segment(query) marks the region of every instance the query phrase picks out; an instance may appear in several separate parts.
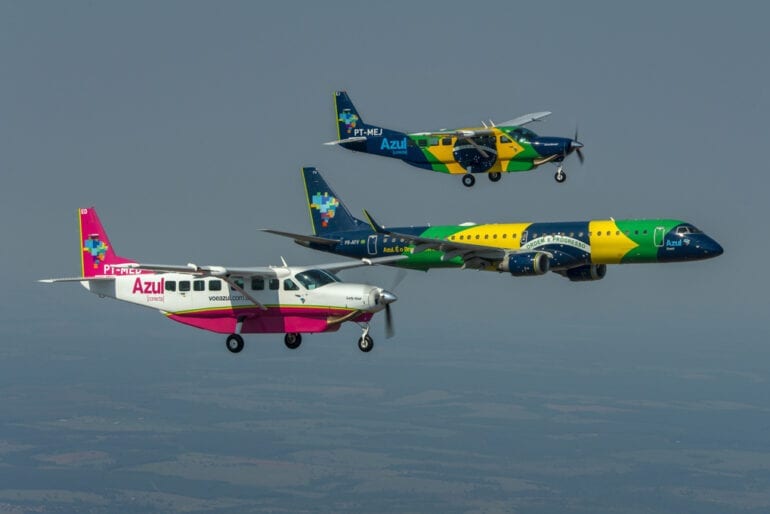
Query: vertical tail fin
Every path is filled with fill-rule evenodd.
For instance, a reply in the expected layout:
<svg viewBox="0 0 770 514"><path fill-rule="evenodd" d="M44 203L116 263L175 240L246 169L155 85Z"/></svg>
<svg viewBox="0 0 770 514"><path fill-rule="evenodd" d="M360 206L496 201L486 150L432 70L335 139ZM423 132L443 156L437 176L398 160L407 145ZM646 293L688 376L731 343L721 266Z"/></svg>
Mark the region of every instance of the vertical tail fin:
<svg viewBox="0 0 770 514"><path fill-rule="evenodd" d="M362 221L352 216L344 204L329 186L315 167L303 167L302 171L306 192L306 196L314 234L318 235L357 230L370 230L369 225Z"/></svg>
<svg viewBox="0 0 770 514"><path fill-rule="evenodd" d="M338 135L338 140L342 140L361 135L355 131L358 129L363 129L366 125L353 104L346 91L335 91L335 105L337 121Z"/></svg>
<svg viewBox="0 0 770 514"><path fill-rule="evenodd" d="M81 276L88 277L100 275L108 275L121 274L122 269L113 269L110 265L136 262L119 256L115 252L103 227L94 207L79 208L79 238L81 254Z"/></svg>

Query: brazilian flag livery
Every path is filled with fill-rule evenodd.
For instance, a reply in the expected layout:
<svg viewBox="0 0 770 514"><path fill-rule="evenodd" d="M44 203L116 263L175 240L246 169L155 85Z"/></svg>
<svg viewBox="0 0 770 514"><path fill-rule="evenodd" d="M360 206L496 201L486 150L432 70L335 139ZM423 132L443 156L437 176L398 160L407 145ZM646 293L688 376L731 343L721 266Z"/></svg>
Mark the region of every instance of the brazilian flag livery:
<svg viewBox="0 0 770 514"><path fill-rule="evenodd" d="M368 258L399 255L404 257L392 265L424 271L433 268L459 267L510 272L515 276L539 275L549 271L554 271L574 281L595 280L603 277L609 264L671 262L707 259L721 254L724 250L717 242L690 223L677 219L599 220L563 222L531 222L383 228L367 213L368 223L354 217L316 169L309 167L302 170L314 236L271 231L280 235L291 237L298 243L310 248L354 258Z"/></svg>

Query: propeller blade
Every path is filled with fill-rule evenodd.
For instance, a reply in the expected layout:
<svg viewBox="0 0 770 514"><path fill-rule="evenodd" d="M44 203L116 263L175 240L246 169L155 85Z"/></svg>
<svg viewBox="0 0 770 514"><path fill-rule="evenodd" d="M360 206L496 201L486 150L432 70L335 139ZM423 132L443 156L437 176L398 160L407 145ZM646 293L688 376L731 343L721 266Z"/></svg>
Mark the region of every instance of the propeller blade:
<svg viewBox="0 0 770 514"><path fill-rule="evenodd" d="M397 288L407 275L407 271L403 268L399 268L396 274L393 282L391 286L388 290L391 291L395 291Z"/></svg>
<svg viewBox="0 0 770 514"><path fill-rule="evenodd" d="M578 155L579 161L582 165L583 164L585 159L582 150L578 148L576 151L577 155Z"/></svg>
<svg viewBox="0 0 770 514"><path fill-rule="evenodd" d="M386 338L392 338L395 334L390 304L386 304L385 311L385 324L386 322L385 328Z"/></svg>

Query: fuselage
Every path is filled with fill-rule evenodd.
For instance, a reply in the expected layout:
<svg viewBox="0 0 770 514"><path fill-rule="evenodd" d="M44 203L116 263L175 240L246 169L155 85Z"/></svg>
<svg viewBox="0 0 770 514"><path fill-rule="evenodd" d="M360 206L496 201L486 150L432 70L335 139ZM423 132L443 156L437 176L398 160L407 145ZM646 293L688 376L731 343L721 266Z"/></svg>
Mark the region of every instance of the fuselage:
<svg viewBox="0 0 770 514"><path fill-rule="evenodd" d="M433 133L403 133L380 128L368 128L357 129L367 140L341 144L347 149L401 159L414 166L450 174L527 171L547 162L559 162L574 150L576 142L568 138L539 136L530 130L522 127L502 127L463 129L440 136ZM462 137L461 131L484 133L471 137Z"/></svg>
<svg viewBox="0 0 770 514"><path fill-rule="evenodd" d="M610 219L572 222L481 224L388 228L389 232L471 245L517 251L547 252L550 256L550 269L558 272L591 264L604 265L609 264L674 262L704 259L720 255L723 251L718 243L689 223L672 219L614 220ZM324 238L340 240L337 244L330 246L308 242L299 242L311 248L356 258L385 256L404 254L407 258L393 264L402 267L425 270L432 268L469 266L462 257L449 255L441 251L429 249L424 251L411 245L403 238L365 230L325 234ZM496 263L480 262L477 267L492 270L497 270Z"/></svg>
<svg viewBox="0 0 770 514"><path fill-rule="evenodd" d="M299 273L283 270L274 278L257 276L229 278L244 290L239 292L227 282L215 277L192 277L188 274L172 273L151 273L123 268L120 275L111 280L85 279L80 283L95 294L159 310L174 321L219 333L305 333L335 331L340 327L339 318L349 316L351 320L363 322L368 321L374 313L385 307L378 302L381 289L371 285L341 282L333 275L327 272L313 276L319 270L305 270ZM252 298L258 301L265 309L253 303Z"/></svg>

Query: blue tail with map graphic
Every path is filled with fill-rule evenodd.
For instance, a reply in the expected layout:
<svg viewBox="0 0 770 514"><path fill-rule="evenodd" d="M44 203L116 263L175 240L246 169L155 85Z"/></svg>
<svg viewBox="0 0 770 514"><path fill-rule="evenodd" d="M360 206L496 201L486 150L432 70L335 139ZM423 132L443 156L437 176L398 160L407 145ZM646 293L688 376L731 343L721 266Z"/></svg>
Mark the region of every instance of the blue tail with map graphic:
<svg viewBox="0 0 770 514"><path fill-rule="evenodd" d="M338 140L326 144L339 144L349 150L399 158L407 158L408 152L408 136L404 133L365 123L345 91L335 91L335 100L336 117L338 133Z"/></svg>
<svg viewBox="0 0 770 514"><path fill-rule="evenodd" d="M314 234L320 236L335 233L362 230L371 230L370 226L365 222L354 217L335 193L326 182L315 167L304 167L302 170L306 193Z"/></svg>

